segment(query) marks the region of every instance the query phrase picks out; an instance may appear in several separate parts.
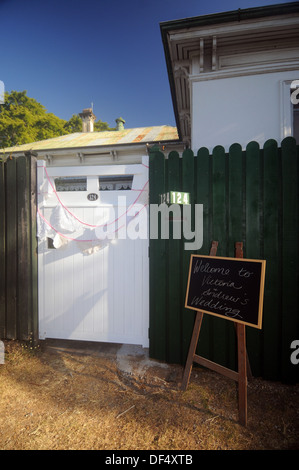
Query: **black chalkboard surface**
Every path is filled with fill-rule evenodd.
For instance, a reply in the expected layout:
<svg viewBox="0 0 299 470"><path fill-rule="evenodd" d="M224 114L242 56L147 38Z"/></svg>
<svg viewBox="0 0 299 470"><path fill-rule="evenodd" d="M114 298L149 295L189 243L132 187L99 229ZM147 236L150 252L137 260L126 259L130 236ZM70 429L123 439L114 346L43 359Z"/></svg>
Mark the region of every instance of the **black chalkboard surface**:
<svg viewBox="0 0 299 470"><path fill-rule="evenodd" d="M185 307L221 317L236 322L242 323L260 329L262 328L262 317L265 271L266 261L262 260L255 260L240 258L230 258L195 255L191 255L188 282L186 296Z"/></svg>

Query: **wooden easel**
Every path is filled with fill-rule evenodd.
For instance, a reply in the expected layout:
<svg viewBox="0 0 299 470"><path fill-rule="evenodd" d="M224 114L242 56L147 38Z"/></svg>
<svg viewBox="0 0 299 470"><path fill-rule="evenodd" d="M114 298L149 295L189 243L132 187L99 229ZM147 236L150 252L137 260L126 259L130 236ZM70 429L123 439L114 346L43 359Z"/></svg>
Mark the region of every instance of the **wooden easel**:
<svg viewBox="0 0 299 470"><path fill-rule="evenodd" d="M234 322L237 336L238 350L238 372L232 370L224 367L205 358L196 354L196 349L198 342L203 316L203 312L197 311L192 335L182 381L181 387L182 391L187 389L192 369L193 363L194 362L221 374L234 380L238 383L239 411L239 420L242 425L247 426L247 383L248 377L251 377L251 372L246 347L245 325L240 323ZM235 258L243 258L243 243L238 241L235 245ZM218 241L213 241L210 252L210 256L217 256Z"/></svg>

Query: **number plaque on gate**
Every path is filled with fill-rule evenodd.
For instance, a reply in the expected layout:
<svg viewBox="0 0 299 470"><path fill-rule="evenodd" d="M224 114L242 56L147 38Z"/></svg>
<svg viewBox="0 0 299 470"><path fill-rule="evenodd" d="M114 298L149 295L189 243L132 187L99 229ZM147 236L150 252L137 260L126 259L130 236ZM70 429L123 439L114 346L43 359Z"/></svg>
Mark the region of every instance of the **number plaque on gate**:
<svg viewBox="0 0 299 470"><path fill-rule="evenodd" d="M90 201L96 201L98 199L98 195L95 193L90 193L87 195L87 199Z"/></svg>

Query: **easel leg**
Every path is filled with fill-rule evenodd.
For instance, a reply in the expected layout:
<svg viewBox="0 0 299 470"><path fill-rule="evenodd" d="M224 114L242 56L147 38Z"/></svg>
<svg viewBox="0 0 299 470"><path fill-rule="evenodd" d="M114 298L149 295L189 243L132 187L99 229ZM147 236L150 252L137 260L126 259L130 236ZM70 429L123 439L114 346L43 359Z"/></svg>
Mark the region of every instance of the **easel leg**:
<svg viewBox="0 0 299 470"><path fill-rule="evenodd" d="M238 384L239 406L239 420L242 425L247 426L247 367L246 346L245 325L241 324L237 324L238 348Z"/></svg>
<svg viewBox="0 0 299 470"><path fill-rule="evenodd" d="M247 351L247 348L246 350L246 359L247 373L247 377L249 381L252 380L252 373L251 368ZM238 333L237 328L238 324L236 321L234 324L235 330L238 339Z"/></svg>
<svg viewBox="0 0 299 470"><path fill-rule="evenodd" d="M184 371L183 378L181 386L181 389L185 391L187 388L189 381L193 364L193 360L195 353L198 341L201 326L202 322L203 314L202 312L198 311L196 315L193 331L192 337L191 340L187 359Z"/></svg>
<svg viewBox="0 0 299 470"><path fill-rule="evenodd" d="M191 340L187 359L184 371L183 378L181 386L181 389L185 391L188 385L190 377L197 345L201 326L203 317L203 312L197 311ZM210 252L210 256L216 256L217 252L218 245L218 241L212 241Z"/></svg>
<svg viewBox="0 0 299 470"><path fill-rule="evenodd" d="M236 242L235 245L235 257L238 258L243 258L244 254L243 253L243 242ZM249 359L247 352L247 349L246 352L247 370L247 375L248 379L252 380L252 374ZM237 323L235 323L236 331L237 335Z"/></svg>

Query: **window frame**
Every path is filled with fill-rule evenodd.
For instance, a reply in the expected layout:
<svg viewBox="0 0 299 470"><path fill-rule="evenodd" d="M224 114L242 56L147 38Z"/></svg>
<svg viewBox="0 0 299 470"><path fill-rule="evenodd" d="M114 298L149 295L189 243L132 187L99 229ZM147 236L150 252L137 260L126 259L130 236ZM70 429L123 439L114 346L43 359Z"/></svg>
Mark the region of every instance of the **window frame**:
<svg viewBox="0 0 299 470"><path fill-rule="evenodd" d="M280 82L281 118L280 122L281 132L281 141L285 138L290 136L294 136L294 106L291 101L291 85L293 81L298 80L295 78L284 80Z"/></svg>

